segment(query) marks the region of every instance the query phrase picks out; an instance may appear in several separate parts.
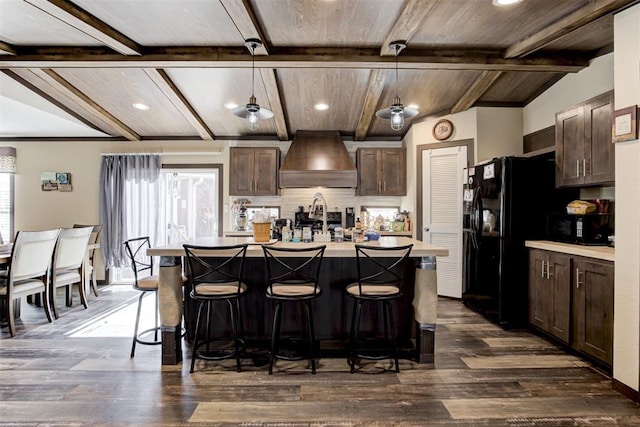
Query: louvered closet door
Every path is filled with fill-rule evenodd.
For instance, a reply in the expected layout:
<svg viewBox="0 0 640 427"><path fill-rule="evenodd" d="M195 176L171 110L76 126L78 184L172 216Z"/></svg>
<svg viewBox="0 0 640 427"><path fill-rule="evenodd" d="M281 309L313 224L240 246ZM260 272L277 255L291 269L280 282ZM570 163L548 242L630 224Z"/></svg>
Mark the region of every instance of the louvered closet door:
<svg viewBox="0 0 640 427"><path fill-rule="evenodd" d="M422 173L423 203L422 209L423 215L423 241L447 248L449 252L449 257L438 257L437 263L438 294L447 297L461 298L462 290L462 208L463 170L466 166L467 152L467 146L454 147L428 150L423 150L423 169Z"/></svg>

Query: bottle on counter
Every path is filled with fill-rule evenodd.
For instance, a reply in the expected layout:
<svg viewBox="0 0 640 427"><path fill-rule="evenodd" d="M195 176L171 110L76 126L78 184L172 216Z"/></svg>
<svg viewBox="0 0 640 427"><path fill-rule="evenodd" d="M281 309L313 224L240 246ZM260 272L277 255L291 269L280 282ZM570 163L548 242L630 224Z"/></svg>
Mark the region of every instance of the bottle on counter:
<svg viewBox="0 0 640 427"><path fill-rule="evenodd" d="M356 220L355 225L355 229L357 230L361 230L362 228L362 224L359 217Z"/></svg>

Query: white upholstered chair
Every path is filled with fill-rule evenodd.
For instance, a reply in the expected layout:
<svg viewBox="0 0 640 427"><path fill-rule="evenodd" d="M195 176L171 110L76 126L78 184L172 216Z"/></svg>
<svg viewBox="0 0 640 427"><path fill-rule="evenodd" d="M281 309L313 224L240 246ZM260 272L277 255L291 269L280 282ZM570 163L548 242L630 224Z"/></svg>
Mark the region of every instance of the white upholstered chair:
<svg viewBox="0 0 640 427"><path fill-rule="evenodd" d="M59 318L57 305L56 290L61 287L67 287L67 296L66 300L69 301L73 285L78 284L80 299L86 310L87 302L84 277L85 261L87 258L87 248L93 229L92 225L81 228L65 228L60 231L54 253L53 266L53 271L51 283L50 302L55 319Z"/></svg>
<svg viewBox="0 0 640 427"><path fill-rule="evenodd" d="M41 231L19 231L16 235L13 247L10 265L6 273L0 276L0 298L4 299L4 305L11 336L16 336L14 305L13 300L35 294L44 294L43 304L47 318L51 323L52 319L48 303L49 299L49 290L50 270L53 253L60 229Z"/></svg>
<svg viewBox="0 0 640 427"><path fill-rule="evenodd" d="M96 250L100 248L100 239L103 227L103 224L91 225L74 224L74 228L92 227L92 232L89 240L88 257L89 262L85 264L85 276L88 276L93 292L96 297L98 296L96 273L95 274L96 258Z"/></svg>

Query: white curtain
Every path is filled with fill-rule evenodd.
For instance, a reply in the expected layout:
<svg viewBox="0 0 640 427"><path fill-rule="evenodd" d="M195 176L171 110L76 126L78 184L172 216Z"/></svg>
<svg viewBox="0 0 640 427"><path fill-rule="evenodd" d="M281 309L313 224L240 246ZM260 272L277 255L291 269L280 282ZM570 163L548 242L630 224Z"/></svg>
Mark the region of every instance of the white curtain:
<svg viewBox="0 0 640 427"><path fill-rule="evenodd" d="M161 157L157 155L113 155L103 157L101 166L100 179L100 221L104 226L102 236L101 248L106 268L128 266L128 260L125 253L123 242L130 238L149 236L151 245L154 246L158 240L160 229L159 215L160 205L160 189Z"/></svg>

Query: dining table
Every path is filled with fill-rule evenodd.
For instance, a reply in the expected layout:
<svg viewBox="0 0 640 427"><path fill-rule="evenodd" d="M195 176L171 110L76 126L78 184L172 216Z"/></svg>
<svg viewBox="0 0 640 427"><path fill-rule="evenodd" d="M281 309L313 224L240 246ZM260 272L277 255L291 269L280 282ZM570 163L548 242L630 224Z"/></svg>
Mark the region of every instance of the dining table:
<svg viewBox="0 0 640 427"><path fill-rule="evenodd" d="M184 244L204 246L226 246L247 243L245 278L252 288L263 289L264 259L262 244L269 244L278 247L300 248L306 246L326 245L321 278L325 302L319 305L327 307L323 316L322 307L315 312L320 316L318 336L322 337L344 339L348 322L346 297L343 286L356 280L356 261L355 244L351 242L301 243L274 241L255 243L252 237L206 237L147 249L147 255L159 257L159 310L162 334L162 365L180 364L182 356L183 274ZM412 244L411 266L405 279L413 283L399 307L401 311L398 322L401 336L411 338L415 348L415 359L420 363L433 365L434 360L437 296L437 281L436 258L449 256L448 249L407 237L383 236L377 241L371 241L364 244L388 247ZM256 299L247 301L254 306L244 311L251 314L252 318L246 319L245 329L259 336L268 336L269 312L264 310L260 302L264 292L252 292Z"/></svg>

